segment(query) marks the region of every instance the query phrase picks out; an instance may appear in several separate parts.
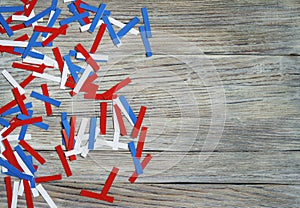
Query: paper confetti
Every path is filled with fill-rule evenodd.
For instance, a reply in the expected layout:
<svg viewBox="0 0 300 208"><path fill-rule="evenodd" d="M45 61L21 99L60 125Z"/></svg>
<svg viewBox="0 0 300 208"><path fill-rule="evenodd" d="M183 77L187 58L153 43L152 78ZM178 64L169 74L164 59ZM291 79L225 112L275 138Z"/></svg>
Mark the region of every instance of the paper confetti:
<svg viewBox="0 0 300 208"><path fill-rule="evenodd" d="M37 0L26 1L22 0L19 5L9 6L0 6L0 32L9 37L0 41L0 52L10 54L16 57L12 63L6 64L13 69L2 70L3 77L11 87L12 100L0 107L0 125L4 127L0 132L0 164L3 174L8 175L4 178L8 207L18 207L18 196L25 194L27 207L34 207L34 198L41 195L50 207L58 207L41 184L64 179L61 173L36 177L39 165L47 165L45 158L27 140L34 140L34 135L27 134L27 129L35 126L47 131L50 126L43 121L44 116L53 116L56 112L60 112L61 101L57 100L50 84L57 84L60 90L70 96L76 96L82 92L85 99L91 99L100 104L100 115L96 117L79 119L74 115L68 120L67 112L61 112L62 134L62 144L58 144L55 149L63 169L67 177L72 177L71 162L76 160L76 155L86 157L89 152L100 146L112 148L112 150L127 149L133 160L134 168L133 173L129 180L132 184L140 176L152 158L149 153L141 162L148 127L142 126L147 107L141 105L138 117L124 96L118 95L120 90L132 82L129 76L118 83L111 83L112 88L106 89L100 89L100 85L96 84L102 64L108 63L108 55L95 53L100 50L100 45L104 35L109 35L114 46L121 47L121 41L127 34L140 35L146 51L146 57L151 57L152 53L149 40L152 36L147 8L141 8L142 23L138 16L133 17L127 24L121 22L111 16L112 12L106 9L106 4L102 3L97 7L86 3L80 0L64 0L70 13L66 18L60 18L64 8L59 8L59 0L52 0L50 6L36 13ZM62 35L67 36L70 23L78 26L81 32L96 33L89 52L82 43L77 43L68 54L62 54L60 49L56 43ZM79 195L112 203L115 197L107 195L119 171L118 167L113 167L100 193L83 190ZM109 126L107 117L111 108L113 115L113 137L109 139L104 139L99 137L107 134ZM119 139L128 135L123 117L125 117L133 128L130 141L126 144ZM36 115L35 106L41 100L45 107L44 115ZM30 90L30 85L34 79L45 81L39 89ZM21 70L28 74L19 81L16 73ZM136 148L133 139L139 137ZM5 19L2 13L9 13L9 17ZM20 127L19 134L11 134ZM32 29L30 33L25 32L24 28ZM14 146L10 146L12 141L19 143ZM76 130L76 122L81 124ZM32 102L27 102L30 95ZM14 24L17 20L23 23ZM85 131L89 122L89 130ZM75 41L77 37L70 37ZM82 68L81 64L88 64ZM98 90L105 90L99 94ZM37 48L44 48L38 51ZM18 37L13 36L18 33Z"/></svg>

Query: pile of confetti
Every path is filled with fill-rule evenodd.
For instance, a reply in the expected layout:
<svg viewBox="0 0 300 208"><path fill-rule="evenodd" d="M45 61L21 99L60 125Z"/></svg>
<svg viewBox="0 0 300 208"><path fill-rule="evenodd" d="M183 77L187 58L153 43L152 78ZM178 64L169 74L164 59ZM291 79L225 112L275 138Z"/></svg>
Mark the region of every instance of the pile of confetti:
<svg viewBox="0 0 300 208"><path fill-rule="evenodd" d="M58 83L60 88L70 96L75 96L80 93L84 93L84 98L98 101L100 109L99 127L97 127L97 117L87 118L82 118L78 129L76 131L76 116L68 117L67 112L61 112L61 124L62 144L56 146L55 149L67 177L73 176L69 163L76 160L76 156L86 157L90 150L94 150L96 144L109 147L113 150L127 149L131 156L135 168L128 180L133 184L153 157L149 153L142 159L142 154L148 128L142 125L146 110L146 106L141 106L137 116L124 96L116 93L131 82L130 78L126 78L103 93L97 93L99 86L94 83L98 77L97 72L100 68L99 62L108 62L108 56L95 54L105 32L107 31L114 45L120 47L122 38L129 33L140 36L145 48L146 57L152 56L149 40L152 36L147 9L141 8L143 22L137 16L125 24L113 18L110 12L103 3L96 7L80 0L64 0L71 14L68 18L58 21L62 11L58 6L58 0L52 0L51 6L36 14L34 10L38 0L21 0L20 5L12 6L0 6L0 32L4 35L14 39L8 40L0 40L0 52L12 54L20 58L20 62L12 62L12 68L28 71L29 75L22 82L17 82L11 73L6 70L2 70L2 75L12 87L13 100L0 107L0 124L4 127L0 132L0 164L3 174L8 175L4 178L6 189L8 207L17 207L18 197L25 193L27 207L34 207L33 198L41 195L50 207L57 207L55 203L44 188L43 183L63 179L63 174L51 175L39 177L35 176L39 166L35 162L44 165L47 161L27 141L34 138L27 131L28 127L32 125L47 131L50 125L43 122L43 116L52 116L53 111L57 111L61 104L59 100L53 99L46 83L42 84L40 89L29 92L26 88L35 79ZM62 56L59 47L54 47L56 38L68 34L68 28L70 23L79 24L80 32L98 32L89 51L80 43L75 45L74 50L70 50L68 54ZM107 195L113 182L119 171L118 167L113 167L100 194L83 189L79 195L112 203L115 197ZM113 120L114 136L109 140L99 139L99 135L106 135L107 114L108 104L113 108ZM34 103L25 101L28 96L32 97L35 103L44 103L45 109L45 115L35 116L33 111ZM53 58L42 53L37 48L52 48ZM119 142L120 136L129 135L131 139L128 144ZM128 134L123 118L124 116L132 126L132 132ZM32 33L14 37L19 33L32 26ZM46 72L50 69L57 70L59 76L55 76ZM85 67L75 64L79 60L88 67ZM89 123L89 134L85 134L86 127ZM16 134L11 133L20 128L20 132ZM10 145L15 141L19 143L15 146ZM10 15L6 20L3 13ZM140 23L139 30L134 29ZM114 31L117 26L120 31ZM71 37L75 42L77 37Z"/></svg>

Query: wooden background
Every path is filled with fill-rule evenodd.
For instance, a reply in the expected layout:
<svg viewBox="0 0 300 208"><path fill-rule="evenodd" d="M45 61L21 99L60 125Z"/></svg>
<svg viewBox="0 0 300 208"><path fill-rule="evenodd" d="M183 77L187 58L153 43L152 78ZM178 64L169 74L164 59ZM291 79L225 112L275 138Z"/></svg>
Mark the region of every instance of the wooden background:
<svg viewBox="0 0 300 208"><path fill-rule="evenodd" d="M99 84L101 92L128 76L132 78L132 83L119 93L126 96L137 114L140 104L148 107L145 123L150 129L145 145L146 153L153 153L153 160L135 184L130 184L127 180L131 173L133 166L127 151L114 151L107 149L99 149L90 153L86 159L80 158L70 164L74 175L61 181L44 184L45 188L59 207L107 207L111 206L124 207L300 207L300 183L300 94L300 0L242 1L222 1L218 0L174 1L105 1L114 18L126 22L135 16L141 17L140 8L146 6L149 12L154 37L150 40L154 54L152 58L145 59L142 43L139 36L127 35L122 41L123 45L118 49L113 46L107 33L97 53L109 55L109 63L101 65ZM81 94L71 99L67 91L60 90L57 83L47 81L51 96L63 102L62 106L54 109L54 116L44 118L50 125L49 131L42 131L32 126L29 130L33 136L33 140L29 141L48 161L39 171L39 175L64 173L54 149L60 142L60 113L65 111L72 115L77 115L77 123L84 117L99 115L99 102L84 101ZM100 191L110 170L115 166L120 167L120 173L109 194L115 197L115 202L111 204L79 196L81 189ZM96 34L79 33L79 23L72 23L65 37L59 37L55 43L65 54L79 42L89 49ZM6 68L20 83L28 73L11 68L11 62L21 60L17 57L3 54L0 63L1 70ZM40 85L45 80L37 79L27 88L28 101L33 101L35 115L45 115L43 103L30 98L29 93L33 90L41 92ZM8 83L1 77L1 106L13 98ZM6 207L5 185L2 181L0 188L0 207ZM40 0L36 8L36 13L50 5L50 1ZM34 199L35 207L48 207L41 197ZM59 6L64 9L60 19L70 15L61 0ZM112 123L108 122L109 131L106 139L112 139ZM2 1L2 5L17 5L18 1ZM19 207L25 207L25 197L20 197ZM87 0L91 5L98 6L100 1ZM53 58L50 48L42 50ZM58 71L48 70L58 76ZM2 35L0 39L7 39L6 35Z"/></svg>

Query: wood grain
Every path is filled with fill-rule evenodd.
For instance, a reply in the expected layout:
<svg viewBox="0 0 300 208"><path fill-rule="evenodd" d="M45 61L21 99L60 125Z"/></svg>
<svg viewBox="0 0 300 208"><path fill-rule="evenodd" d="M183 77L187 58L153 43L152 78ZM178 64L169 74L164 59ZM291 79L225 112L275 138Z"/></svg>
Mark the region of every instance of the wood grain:
<svg viewBox="0 0 300 208"><path fill-rule="evenodd" d="M48 183L44 185L59 207L201 207L299 207L300 183L299 177L300 123L299 83L300 55L300 2L296 0L256 1L177 1L113 1L104 1L116 19L127 22L136 15L140 16L140 8L144 6L148 8L154 36L150 41L155 56L145 60L143 46L139 37L129 35L122 39L123 46L119 48L114 47L106 33L97 53L109 55L109 62L101 65L97 82L100 86L100 93L127 77L132 78L132 83L119 92L127 97L136 114L142 104L148 107L144 124L150 127L145 146L146 152L154 156L145 173L135 184L129 184L128 179L133 169L132 161L127 150L113 152L107 148L99 148L84 159L80 158L70 164L74 175L61 181ZM57 83L47 82L51 96L63 102L60 108L53 108L55 114L51 117L44 117L46 123L50 124L50 131L42 131L33 126L28 128L34 139L28 142L47 159L47 163L38 170L40 175L64 173L53 147L61 142L60 128L60 113L64 111L78 116L78 121L84 117L99 116L99 102L83 100L82 93L72 99L67 92L60 91ZM110 192L115 198L115 203L111 204L78 196L82 188L100 192L107 175L113 166L119 167L121 171ZM71 23L67 35L58 37L55 43L64 55L80 42L87 48L91 47L95 34L79 33L79 24ZM10 68L10 63L21 59L5 54L1 56L0 69L7 69L19 83L30 73ZM41 92L40 85L46 81L37 78L27 89L28 101L32 101L36 115L45 115L44 104L29 97L31 90ZM0 106L13 98L6 80L0 78ZM0 207L6 207L4 183L0 183ZM37 13L50 5L51 1L39 0L36 9ZM105 139L112 140L111 110L109 111L108 134ZM63 10L60 19L70 16L66 6L59 0L59 5ZM40 196L34 200L36 207L48 207ZM0 1L0 5L15 5L20 3L14 0ZM50 49L39 49L49 56L54 57ZM26 206L24 196L19 201L20 208ZM48 73L59 76L59 71L47 69ZM87 0L91 5L98 6L100 1ZM131 138L125 137L121 141L128 142ZM8 39L3 34L0 39ZM16 36L23 34L17 31ZM129 123L125 126L130 129ZM31 29L26 30L30 34ZM0 178L3 182L3 174Z"/></svg>

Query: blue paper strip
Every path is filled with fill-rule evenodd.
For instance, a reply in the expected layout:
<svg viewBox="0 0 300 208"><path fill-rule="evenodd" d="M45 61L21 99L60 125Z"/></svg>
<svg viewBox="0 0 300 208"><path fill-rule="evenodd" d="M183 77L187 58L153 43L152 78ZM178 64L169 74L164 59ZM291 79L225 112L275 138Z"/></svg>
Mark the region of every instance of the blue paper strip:
<svg viewBox="0 0 300 208"><path fill-rule="evenodd" d="M138 17L134 17L131 21L122 28L117 34L117 35L119 38L120 39L126 35L134 26L140 22L140 19Z"/></svg>
<svg viewBox="0 0 300 208"><path fill-rule="evenodd" d="M21 111L19 107L20 106L15 106L17 107L14 107L2 113L2 116L7 116L15 113L19 113ZM27 103L25 105L26 109L32 108L33 106L32 107L32 102Z"/></svg>
<svg viewBox="0 0 300 208"><path fill-rule="evenodd" d="M0 12L17 12L24 11L24 6L1 6L0 8Z"/></svg>
<svg viewBox="0 0 300 208"><path fill-rule="evenodd" d="M49 125L43 122L39 122L31 124L42 129L47 130L48 130L49 126ZM18 119L23 120L29 119L30 117L23 114L19 114L17 117Z"/></svg>
<svg viewBox="0 0 300 208"><path fill-rule="evenodd" d="M69 70L70 71L73 78L76 83L79 81L79 78L77 73L76 72L74 65L71 60L69 55L65 55L63 58L68 66Z"/></svg>
<svg viewBox="0 0 300 208"><path fill-rule="evenodd" d="M61 114L62 126L65 130L69 139L70 136L70 125L67 119L69 118L67 118L67 114L66 112L62 112ZM66 144L65 143L64 137L62 137L62 143L65 147Z"/></svg>
<svg viewBox="0 0 300 208"><path fill-rule="evenodd" d="M145 29L147 38L152 38L152 34L150 24L148 13L147 8L143 7L141 10L143 18Z"/></svg>
<svg viewBox="0 0 300 208"><path fill-rule="evenodd" d="M30 52L33 45L36 41L38 37L40 34L40 32L34 32L31 37L29 41L27 46L23 52L22 57L22 58L26 58L29 52Z"/></svg>
<svg viewBox="0 0 300 208"><path fill-rule="evenodd" d="M69 50L69 56L71 56L76 57L77 53L77 51L75 50Z"/></svg>
<svg viewBox="0 0 300 208"><path fill-rule="evenodd" d="M139 29L142 40L146 51L146 55L147 57L151 57L152 55L152 53L149 41L146 34L144 26L140 26Z"/></svg>
<svg viewBox="0 0 300 208"><path fill-rule="evenodd" d="M40 60L44 59L44 55L36 52L30 51L29 51L27 55L33 58L40 59L42 59ZM15 47L14 48L14 52L16 52L22 54L24 53L24 49L23 48Z"/></svg>
<svg viewBox="0 0 300 208"><path fill-rule="evenodd" d="M71 12L75 15L78 15L79 13L77 10L77 9L74 3L70 3L68 6L68 7L70 11ZM86 25L85 21L82 19L78 19L79 22L81 26Z"/></svg>
<svg viewBox="0 0 300 208"><path fill-rule="evenodd" d="M50 13L52 9L51 7L50 7L46 9L41 12L30 19L24 22L24 25L27 27L31 25L33 23L37 21Z"/></svg>
<svg viewBox="0 0 300 208"><path fill-rule="evenodd" d="M23 125L21 128L18 139L20 142L20 140L24 140L27 130L29 125ZM28 110L28 113L30 115L25 117L32 118L33 112L32 110Z"/></svg>
<svg viewBox="0 0 300 208"><path fill-rule="evenodd" d="M102 4L104 3L100 4L100 5L95 16L94 17L94 18L88 31L92 33L93 31L94 33L95 28L97 25L101 17L102 16L106 6L106 4Z"/></svg>
<svg viewBox="0 0 300 208"><path fill-rule="evenodd" d="M4 127L8 127L10 124L8 121L3 118L0 117L0 124L4 126Z"/></svg>
<svg viewBox="0 0 300 208"><path fill-rule="evenodd" d="M132 157L135 167L136 171L138 175L143 174L143 170L140 162L136 157L136 150L134 142L132 141L133 142L129 142L128 145L129 149L131 153Z"/></svg>
<svg viewBox="0 0 300 208"><path fill-rule="evenodd" d="M128 103L125 97L124 96L120 96L119 98L124 108L128 114L133 124L135 125L135 124L137 120L137 118L134 113L132 109Z"/></svg>
<svg viewBox="0 0 300 208"><path fill-rule="evenodd" d="M109 10L104 10L103 15L108 16L110 16L111 11Z"/></svg>
<svg viewBox="0 0 300 208"><path fill-rule="evenodd" d="M51 9L54 10L56 9L54 8L56 8L58 4L58 0L52 0Z"/></svg>
<svg viewBox="0 0 300 208"><path fill-rule="evenodd" d="M82 19L89 16L89 12L83 12L83 13L76 15L73 16L62 20L59 22L61 26L65 25L78 20L81 19Z"/></svg>
<svg viewBox="0 0 300 208"><path fill-rule="evenodd" d="M89 150L93 150L94 148L95 138L96 128L97 118L93 117L94 118L91 118L90 122L90 126L89 139L88 148Z"/></svg>
<svg viewBox="0 0 300 208"><path fill-rule="evenodd" d="M107 29L112 40L113 41L114 45L119 45L120 43L120 41L113 28L107 16L103 16L102 18L104 23L106 24L106 29Z"/></svg>
<svg viewBox="0 0 300 208"><path fill-rule="evenodd" d="M33 179L33 176L28 175L23 173L16 168L7 161L1 158L0 159L0 166L2 166L6 168L7 170L8 168L8 172L4 172L19 178L22 179L30 181Z"/></svg>
<svg viewBox="0 0 300 208"><path fill-rule="evenodd" d="M85 4L81 2L79 7L85 10L90 11L96 13L98 9L99 8L86 4Z"/></svg>
<svg viewBox="0 0 300 208"><path fill-rule="evenodd" d="M14 149L18 154L23 161L26 165L32 174L34 174L36 171L33 166L28 159L27 156L19 145L17 145Z"/></svg>
<svg viewBox="0 0 300 208"><path fill-rule="evenodd" d="M58 8L57 9L56 7L55 12L52 17L48 23L47 27L53 27L56 21L61 13L62 10ZM42 32L42 37L47 37L48 33L44 32L43 34Z"/></svg>
<svg viewBox="0 0 300 208"><path fill-rule="evenodd" d="M43 95L38 93L34 91L32 91L30 95L32 97L45 102L50 103L50 104L55 106L58 107L60 106L61 102Z"/></svg>
<svg viewBox="0 0 300 208"><path fill-rule="evenodd" d="M9 37L12 37L10 36L14 35L14 33L11 29L2 15L1 13L0 15L0 24L2 25L6 32Z"/></svg>

